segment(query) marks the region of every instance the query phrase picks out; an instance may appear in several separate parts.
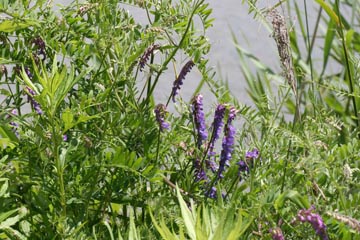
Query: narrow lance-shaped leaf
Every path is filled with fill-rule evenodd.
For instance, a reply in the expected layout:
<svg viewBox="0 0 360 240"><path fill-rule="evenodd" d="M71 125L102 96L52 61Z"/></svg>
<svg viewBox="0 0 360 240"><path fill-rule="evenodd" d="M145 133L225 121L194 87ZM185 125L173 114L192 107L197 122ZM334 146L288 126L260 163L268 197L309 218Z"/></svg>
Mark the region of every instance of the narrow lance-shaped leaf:
<svg viewBox="0 0 360 240"><path fill-rule="evenodd" d="M325 37L323 53L323 63L322 76L325 71L329 58L335 35L335 24L333 20L330 20L327 27L327 31Z"/></svg>
<svg viewBox="0 0 360 240"><path fill-rule="evenodd" d="M187 232L191 239L192 239L196 240L195 221L196 218L194 218L193 214L192 214L187 205L183 199L180 192L178 187L176 188L177 194L177 195L180 206L182 217L184 221L185 227L186 225Z"/></svg>

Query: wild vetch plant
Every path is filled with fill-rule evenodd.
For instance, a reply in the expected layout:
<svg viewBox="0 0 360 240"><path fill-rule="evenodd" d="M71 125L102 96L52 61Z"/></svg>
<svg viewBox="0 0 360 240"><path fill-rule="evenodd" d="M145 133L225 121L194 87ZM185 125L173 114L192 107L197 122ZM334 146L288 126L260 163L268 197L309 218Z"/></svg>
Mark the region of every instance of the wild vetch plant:
<svg viewBox="0 0 360 240"><path fill-rule="evenodd" d="M5 1L0 2L1 17L0 22L0 168L0 238L5 239L179 239L357 239L360 219L359 198L360 183L359 148L359 58L359 5L354 1L314 1L317 18L309 18L309 1L283 1L263 9L259 8L256 0L246 1L250 13L270 30L268 48L276 51L272 60L279 61L282 70L272 69L235 42L240 64L253 105L245 106L239 96L232 96L230 83L224 83L208 65L209 42L206 34L213 21L208 3L204 0L184 1L92 1L85 3L73 2L55 9L51 1ZM183 100L181 90L192 80L190 70L202 75L190 102ZM169 89L167 102L160 102L155 90L164 76ZM208 94L204 94L204 84L216 98L209 109L204 107ZM148 18L137 22L129 5L143 12ZM331 72L329 66L334 64L337 69ZM172 66L180 71L171 71Z"/></svg>

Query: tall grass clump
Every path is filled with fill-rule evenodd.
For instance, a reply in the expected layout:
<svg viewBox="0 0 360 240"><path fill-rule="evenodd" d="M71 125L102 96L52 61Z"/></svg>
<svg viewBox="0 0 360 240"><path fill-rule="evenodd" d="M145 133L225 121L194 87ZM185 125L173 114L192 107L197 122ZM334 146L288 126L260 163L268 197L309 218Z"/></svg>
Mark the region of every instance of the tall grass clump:
<svg viewBox="0 0 360 240"><path fill-rule="evenodd" d="M211 11L206 0L156 1L75 1L66 6L54 6L51 1L17 1L5 0L0 3L0 43L2 47L0 59L0 207L0 239L7 239L315 239L356 239L359 235L359 189L359 102L358 65L359 34L356 27L359 23L359 3L346 1L315 1L318 15L312 30L306 1L283 1L262 10L255 1L245 1L251 14L270 30L269 44L279 53L273 56L282 70L273 69L240 46L234 37L240 65L253 105L245 107L237 96L231 96L231 86L220 81L208 65L209 43L205 34L212 24ZM202 75L189 101L182 97L182 90L193 78L193 71ZM209 95L202 93L204 84L217 99L208 110L203 106ZM165 102L155 93L164 83L169 90ZM147 16L140 21L130 13L135 8ZM314 57L314 48L322 52L321 61ZM330 64L336 65L336 71L329 71Z"/></svg>

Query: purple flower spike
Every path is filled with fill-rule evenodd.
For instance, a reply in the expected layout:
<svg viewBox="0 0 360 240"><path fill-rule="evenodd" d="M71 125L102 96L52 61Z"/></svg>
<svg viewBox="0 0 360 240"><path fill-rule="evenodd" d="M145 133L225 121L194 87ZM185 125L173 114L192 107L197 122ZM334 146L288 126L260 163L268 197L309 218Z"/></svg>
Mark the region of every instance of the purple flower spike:
<svg viewBox="0 0 360 240"><path fill-rule="evenodd" d="M38 48L38 55L42 55L43 57L42 61L46 59L46 55L45 48L46 47L45 43L41 37L35 37L37 38L33 39L32 43Z"/></svg>
<svg viewBox="0 0 360 240"><path fill-rule="evenodd" d="M272 236L272 239L275 240L285 240L284 236L283 235L282 231L279 227L275 227L277 228L271 229L269 231Z"/></svg>
<svg viewBox="0 0 360 240"><path fill-rule="evenodd" d="M65 141L65 143L68 139L68 137L65 133L63 136L63 141Z"/></svg>
<svg viewBox="0 0 360 240"><path fill-rule="evenodd" d="M139 63L140 67L140 71L144 71L143 70L146 64L149 59L151 54L157 49L159 49L160 46L155 44L155 45L150 46L145 52L140 59Z"/></svg>
<svg viewBox="0 0 360 240"><path fill-rule="evenodd" d="M246 153L246 157L247 159L250 158L255 159L259 157L259 153L258 149L254 148L256 149L253 149L253 151L250 151Z"/></svg>
<svg viewBox="0 0 360 240"><path fill-rule="evenodd" d="M155 109L154 112L155 112L156 120L158 123L160 128L161 129L159 130L163 132L166 128L166 130L170 128L170 124L165 121L165 116L167 112L166 110L166 106L162 104L158 104Z"/></svg>
<svg viewBox="0 0 360 240"><path fill-rule="evenodd" d="M197 144L198 148L200 148L202 144L202 142L206 140L208 136L205 123L205 115L203 111L203 104L202 99L203 101L203 96L200 94L195 96L192 102L192 109L196 127L198 140L197 139Z"/></svg>
<svg viewBox="0 0 360 240"><path fill-rule="evenodd" d="M223 178L222 172L223 173L225 169L225 166L229 166L229 162L231 158L232 150L233 152L233 147L235 140L235 136L236 130L234 126L232 126L232 122L235 118L237 110L233 107L231 107L229 111L229 114L227 122L224 131L224 136L222 144L222 148L218 172L218 176L219 178Z"/></svg>
<svg viewBox="0 0 360 240"><path fill-rule="evenodd" d="M34 109L39 115L43 114L43 112L40 106L40 104L32 97L36 95L36 92L29 87L26 87L26 88L28 95L28 100L31 104Z"/></svg>
<svg viewBox="0 0 360 240"><path fill-rule="evenodd" d="M312 212L315 210L315 207L313 206L308 209L303 209L298 212L297 216L297 220L304 223L305 222L306 222L310 223L318 236L323 240L328 240L328 237L326 231L326 226L323 221L320 215Z"/></svg>
<svg viewBox="0 0 360 240"><path fill-rule="evenodd" d="M174 82L171 95L172 97L173 102L175 102L175 98L178 93L178 92L183 84L183 80L184 80L187 74L188 73L189 73L194 65L194 62L191 60L185 64L177 78Z"/></svg>
<svg viewBox="0 0 360 240"><path fill-rule="evenodd" d="M205 162L207 166L207 167L211 169L211 171L215 173L217 171L218 167L213 158L216 153L214 152L215 144L215 143L219 138L223 124L223 120L225 115L226 108L224 105L220 104L216 107L214 118L212 125L212 135L209 144L208 156L210 157Z"/></svg>

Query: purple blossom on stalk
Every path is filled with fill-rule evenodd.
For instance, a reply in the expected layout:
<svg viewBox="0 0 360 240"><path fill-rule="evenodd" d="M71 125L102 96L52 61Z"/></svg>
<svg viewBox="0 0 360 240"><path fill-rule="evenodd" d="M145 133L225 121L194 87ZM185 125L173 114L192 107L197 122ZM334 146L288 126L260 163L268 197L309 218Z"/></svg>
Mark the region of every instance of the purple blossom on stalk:
<svg viewBox="0 0 360 240"><path fill-rule="evenodd" d="M245 155L246 161L240 160L237 164L239 165L238 174L240 176L242 172L246 172L248 173L253 165L254 160L258 158L259 156L259 150L255 148L251 151L247 151Z"/></svg>
<svg viewBox="0 0 360 240"><path fill-rule="evenodd" d="M275 240L285 240L284 236L283 235L282 230L278 227L274 228L271 228L269 231L272 236L272 239Z"/></svg>
<svg viewBox="0 0 360 240"><path fill-rule="evenodd" d="M36 92L29 87L26 87L26 88L28 95L28 100L31 104L32 106L39 115L43 114L43 112L40 106L40 104L32 97L36 95Z"/></svg>
<svg viewBox="0 0 360 240"><path fill-rule="evenodd" d="M139 63L140 67L140 71L144 71L143 70L146 64L149 59L151 54L157 49L159 49L160 46L155 44L151 46L150 46L145 52L140 59Z"/></svg>
<svg viewBox="0 0 360 240"><path fill-rule="evenodd" d="M174 81L171 95L172 97L173 102L175 102L175 98L178 93L178 92L183 84L183 80L184 80L187 74L188 73L189 73L194 65L194 62L191 60L189 60L184 66L180 72L176 80Z"/></svg>
<svg viewBox="0 0 360 240"><path fill-rule="evenodd" d="M203 97L200 93L193 98L192 105L192 109L196 127L198 140L197 139L197 144L198 148L200 148L202 144L202 142L206 140L208 136L205 123L205 115L203 111L203 104L202 99L203 101Z"/></svg>
<svg viewBox="0 0 360 240"><path fill-rule="evenodd" d="M296 219L301 222L306 222L310 223L318 236L320 236L320 238L324 240L328 240L328 237L326 231L326 226L323 221L320 215L312 212L315 210L315 207L313 206L308 209L303 209L298 212Z"/></svg>
<svg viewBox="0 0 360 240"><path fill-rule="evenodd" d="M34 78L33 77L33 75L28 67L26 67L24 68L25 72L29 78L30 79Z"/></svg>
<svg viewBox="0 0 360 240"><path fill-rule="evenodd" d="M41 37L36 37L36 38L32 40L32 42L38 49L38 55L42 55L43 57L42 61L43 60L47 59L46 58L45 45L45 43Z"/></svg>
<svg viewBox="0 0 360 240"><path fill-rule="evenodd" d="M241 173L242 172L249 172L249 168L245 161L242 160L238 162L239 168L238 174L240 177Z"/></svg>
<svg viewBox="0 0 360 240"><path fill-rule="evenodd" d="M203 180L207 180L208 178L205 171L204 170L201 165L201 161L198 159L197 158L194 162L195 176L195 181L198 182Z"/></svg>
<svg viewBox="0 0 360 240"><path fill-rule="evenodd" d="M218 172L218 176L219 178L223 178L222 172L223 173L225 169L225 166L229 166L229 162L231 158L232 150L233 152L233 147L235 140L235 136L236 130L234 126L232 126L232 121L235 119L237 111L233 106L229 110L228 120L224 129L224 136L222 144L222 148Z"/></svg>
<svg viewBox="0 0 360 240"><path fill-rule="evenodd" d="M259 157L259 150L255 148L253 150L246 153L245 157L248 159L255 159Z"/></svg>
<svg viewBox="0 0 360 240"><path fill-rule="evenodd" d="M17 130L19 126L19 124L13 121L10 121L9 124L11 126L12 130L15 134L18 138L19 136L19 132ZM18 115L18 113L16 109L13 109L11 112L12 115ZM7 119L8 118L10 118L13 116L8 115Z"/></svg>
<svg viewBox="0 0 360 240"><path fill-rule="evenodd" d="M167 112L166 107L166 106L162 104L158 104L155 109L154 111L155 113L156 121L158 122L160 129L160 131L164 131L166 128L166 130L170 128L170 124L169 123L165 121L165 116Z"/></svg>
<svg viewBox="0 0 360 240"><path fill-rule="evenodd" d="M63 141L65 141L65 143L68 139L68 137L65 133L63 136Z"/></svg>
<svg viewBox="0 0 360 240"><path fill-rule="evenodd" d="M216 187L211 187L211 189L207 191L205 195L210 198L215 199L216 199L217 195L217 191Z"/></svg>
<svg viewBox="0 0 360 240"><path fill-rule="evenodd" d="M220 135L221 129L223 125L223 121L225 114L226 108L223 104L219 104L216 109L215 112L214 119L212 125L212 135L209 143L208 158L206 161L206 166L212 170L212 172L216 172L218 167L213 158L213 157L216 153L214 151L215 143L218 139Z"/></svg>

